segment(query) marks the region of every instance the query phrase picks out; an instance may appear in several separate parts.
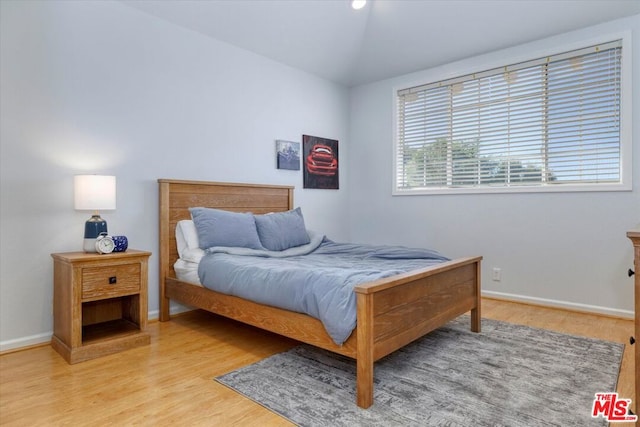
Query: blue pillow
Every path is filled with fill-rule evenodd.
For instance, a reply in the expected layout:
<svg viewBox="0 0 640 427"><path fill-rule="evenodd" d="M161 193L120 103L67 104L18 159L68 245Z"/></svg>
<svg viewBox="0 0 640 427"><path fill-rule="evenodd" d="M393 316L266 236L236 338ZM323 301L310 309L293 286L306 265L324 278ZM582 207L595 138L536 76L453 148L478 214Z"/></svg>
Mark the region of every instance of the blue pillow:
<svg viewBox="0 0 640 427"><path fill-rule="evenodd" d="M255 216L255 220L260 241L263 247L269 250L276 251L280 251L294 247L310 243L310 239L306 229L303 216L300 207L289 211Z"/></svg>
<svg viewBox="0 0 640 427"><path fill-rule="evenodd" d="M216 246L233 247L241 247L255 249L264 249L260 242L257 231L254 216L250 213L240 213L208 208L197 207L189 209L197 231L200 248L205 249Z"/></svg>

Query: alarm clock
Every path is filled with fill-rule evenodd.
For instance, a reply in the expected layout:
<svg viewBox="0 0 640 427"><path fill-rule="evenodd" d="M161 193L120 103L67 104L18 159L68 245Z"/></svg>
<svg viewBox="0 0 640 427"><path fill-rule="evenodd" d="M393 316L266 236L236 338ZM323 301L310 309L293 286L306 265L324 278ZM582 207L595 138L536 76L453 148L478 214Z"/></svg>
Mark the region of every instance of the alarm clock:
<svg viewBox="0 0 640 427"><path fill-rule="evenodd" d="M115 244L114 243L113 238L105 233L101 233L96 239L95 246L97 253L102 254L107 254L113 252L115 248Z"/></svg>

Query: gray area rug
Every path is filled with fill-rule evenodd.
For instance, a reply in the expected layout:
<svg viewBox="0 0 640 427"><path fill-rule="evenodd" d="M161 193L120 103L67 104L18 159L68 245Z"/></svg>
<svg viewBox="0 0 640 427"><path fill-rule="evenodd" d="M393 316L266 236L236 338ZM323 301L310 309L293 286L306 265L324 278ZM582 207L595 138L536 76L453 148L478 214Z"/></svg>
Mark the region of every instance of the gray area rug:
<svg viewBox="0 0 640 427"><path fill-rule="evenodd" d="M367 410L359 409L355 403L355 361L305 344L222 376L216 380L301 426L574 426L608 425L602 417L593 420L591 413L595 392L615 392L624 345L610 342L573 336L486 319L482 321L482 334L469 332L469 317L463 316L377 362L375 366L374 405Z"/></svg>

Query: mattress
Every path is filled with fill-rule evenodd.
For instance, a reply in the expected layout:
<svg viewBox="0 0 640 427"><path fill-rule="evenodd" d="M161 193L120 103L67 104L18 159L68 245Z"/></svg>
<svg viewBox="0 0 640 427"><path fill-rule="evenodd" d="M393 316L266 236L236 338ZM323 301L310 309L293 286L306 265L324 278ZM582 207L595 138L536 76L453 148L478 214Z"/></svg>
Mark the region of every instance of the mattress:
<svg viewBox="0 0 640 427"><path fill-rule="evenodd" d="M198 275L198 266L200 261L205 254L204 250L199 247L199 242L196 228L192 220L182 220L177 223L175 233L177 249L179 258L173 265L176 276L179 280L194 284L201 285Z"/></svg>
<svg viewBox="0 0 640 427"><path fill-rule="evenodd" d="M174 264L174 270L178 279L182 281L187 282L201 286L200 280L198 276L198 263L194 262L187 261L183 259L178 259Z"/></svg>

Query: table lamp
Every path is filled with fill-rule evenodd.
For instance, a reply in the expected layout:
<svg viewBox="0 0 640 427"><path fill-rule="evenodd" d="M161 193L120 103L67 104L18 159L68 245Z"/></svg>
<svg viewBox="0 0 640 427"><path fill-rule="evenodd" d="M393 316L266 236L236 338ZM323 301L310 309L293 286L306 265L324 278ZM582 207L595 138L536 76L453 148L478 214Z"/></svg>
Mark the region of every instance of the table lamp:
<svg viewBox="0 0 640 427"><path fill-rule="evenodd" d="M102 233L107 233L107 223L99 215L99 210L112 210L116 209L116 176L94 175L76 175L74 178L74 202L76 210L93 210L92 217L86 221L85 225L83 249L86 252L96 252L95 243L98 236Z"/></svg>

